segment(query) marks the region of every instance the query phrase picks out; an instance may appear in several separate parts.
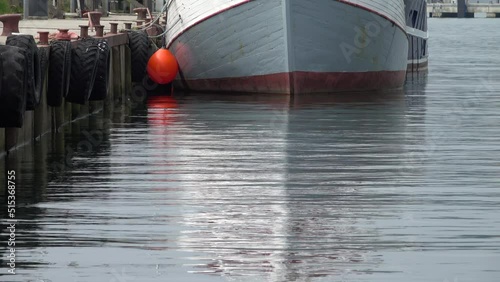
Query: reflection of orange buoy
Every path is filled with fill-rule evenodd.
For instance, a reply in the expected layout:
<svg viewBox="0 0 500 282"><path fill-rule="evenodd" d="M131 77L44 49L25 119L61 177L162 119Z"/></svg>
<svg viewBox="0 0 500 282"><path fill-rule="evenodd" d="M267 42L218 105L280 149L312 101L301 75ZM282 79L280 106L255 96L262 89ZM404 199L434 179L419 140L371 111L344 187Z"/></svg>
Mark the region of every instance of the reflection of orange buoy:
<svg viewBox="0 0 500 282"><path fill-rule="evenodd" d="M155 96L149 97L147 102L148 108L148 121L151 125L155 126L159 126L163 128L167 125L174 123L176 121L176 117L178 105L176 99L170 96Z"/></svg>
<svg viewBox="0 0 500 282"><path fill-rule="evenodd" d="M149 97L147 102L148 108L165 109L173 109L178 108L178 104L176 99L171 96L152 96L154 97Z"/></svg>
<svg viewBox="0 0 500 282"><path fill-rule="evenodd" d="M147 67L147 71L150 78L155 82L159 84L167 84L173 81L177 75L178 69L178 65L177 61L171 52L165 48L161 48L153 54L148 63Z"/></svg>

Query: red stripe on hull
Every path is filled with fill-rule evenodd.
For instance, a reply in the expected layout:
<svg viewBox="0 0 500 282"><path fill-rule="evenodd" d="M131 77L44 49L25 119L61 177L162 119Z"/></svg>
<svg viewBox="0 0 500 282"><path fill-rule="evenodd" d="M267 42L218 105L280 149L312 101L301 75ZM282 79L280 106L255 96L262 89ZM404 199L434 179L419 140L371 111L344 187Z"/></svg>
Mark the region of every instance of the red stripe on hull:
<svg viewBox="0 0 500 282"><path fill-rule="evenodd" d="M177 85L181 87L187 85L190 90L200 91L221 92L271 93L290 94L321 93L326 93L346 91L369 90L394 89L402 87L406 77L406 70L399 71L356 72L339 72L333 73L303 72L283 73L245 77L205 79L188 79L183 83L178 81Z"/></svg>
<svg viewBox="0 0 500 282"><path fill-rule="evenodd" d="M255 76L243 77L208 79L197 79L193 80L187 79L186 82L190 90L202 91L227 92L265 93L290 93L290 81L288 73L280 73L274 74ZM178 85L182 87L185 83L178 82Z"/></svg>
<svg viewBox="0 0 500 282"><path fill-rule="evenodd" d="M303 72L296 72L293 74L294 80L294 89L296 93L307 93L347 91L366 90L396 89L403 86L406 76L406 70L400 71L388 71L366 72L349 72L327 73Z"/></svg>

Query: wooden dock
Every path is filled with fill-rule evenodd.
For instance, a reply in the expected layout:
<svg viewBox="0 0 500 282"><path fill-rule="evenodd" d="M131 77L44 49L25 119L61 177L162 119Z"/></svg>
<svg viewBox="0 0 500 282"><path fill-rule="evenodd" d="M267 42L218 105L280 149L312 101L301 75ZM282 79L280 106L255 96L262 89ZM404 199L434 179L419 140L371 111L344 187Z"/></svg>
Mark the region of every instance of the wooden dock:
<svg viewBox="0 0 500 282"><path fill-rule="evenodd" d="M97 34L89 34L93 38L106 39L110 52L108 95L101 101L91 101L83 105L65 102L59 107L52 107L47 104L47 91L48 75L43 82L40 104L32 111L26 111L22 128L0 128L0 158L22 146L29 144L38 140L43 136L51 133L55 134L75 121L79 121L90 118L94 114L99 113L106 117L112 117L118 112L122 112L129 107L133 90L131 59L131 51L127 32L113 31L108 22L103 22L107 33L102 35ZM79 26L87 24L86 19L73 19L71 20L28 20L20 22L19 31L22 33L35 35L39 31L55 31L57 27L70 29L70 31L78 32ZM126 21L130 21L131 17L107 19L117 23L121 26L118 30L123 30L122 27ZM39 53L44 52L48 54L50 45L39 43L38 47ZM0 36L0 42L6 43L6 36Z"/></svg>

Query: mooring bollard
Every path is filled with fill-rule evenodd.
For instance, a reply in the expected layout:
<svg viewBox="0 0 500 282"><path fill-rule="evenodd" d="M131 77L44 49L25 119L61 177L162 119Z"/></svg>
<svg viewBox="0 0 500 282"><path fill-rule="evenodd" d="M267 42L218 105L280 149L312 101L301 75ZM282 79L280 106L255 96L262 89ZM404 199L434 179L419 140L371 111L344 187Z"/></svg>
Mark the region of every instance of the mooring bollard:
<svg viewBox="0 0 500 282"><path fill-rule="evenodd" d="M95 27L94 25L96 32L96 36L94 37L103 37L104 35L104 26L102 25L97 25Z"/></svg>
<svg viewBox="0 0 500 282"><path fill-rule="evenodd" d="M124 23L126 31L127 30L131 30L132 28L132 23Z"/></svg>
<svg viewBox="0 0 500 282"><path fill-rule="evenodd" d="M137 13L137 20L145 20L147 17L147 12L148 14L147 8L139 7L141 8L136 8L132 10Z"/></svg>
<svg viewBox="0 0 500 282"><path fill-rule="evenodd" d="M38 31L39 37L40 45L48 45L49 43L49 39L48 41L49 36L49 32L43 31Z"/></svg>
<svg viewBox="0 0 500 282"><path fill-rule="evenodd" d="M80 29L80 37L83 38L87 38L89 37L88 33L89 27L88 25L79 25Z"/></svg>
<svg viewBox="0 0 500 282"><path fill-rule="evenodd" d="M142 20L138 20L136 21L137 27L141 27L144 21Z"/></svg>
<svg viewBox="0 0 500 282"><path fill-rule="evenodd" d="M111 26L110 31L111 34L117 34L118 32L118 23L110 23Z"/></svg>
<svg viewBox="0 0 500 282"><path fill-rule="evenodd" d="M93 30L93 28L95 28L100 25L100 21L102 14L101 12L95 11L93 12L88 12L84 13L84 16L87 16L89 20L88 23L89 27Z"/></svg>
<svg viewBox="0 0 500 282"><path fill-rule="evenodd" d="M13 34L11 33L18 33L19 31L19 21L21 20L22 16L21 14L6 14L4 15L0 15L0 20L3 24L3 30L1 36L8 36Z"/></svg>
<svg viewBox="0 0 500 282"><path fill-rule="evenodd" d="M62 40L69 41L71 40L71 35L68 33L69 29L58 29L59 32L57 33L55 38L58 40Z"/></svg>

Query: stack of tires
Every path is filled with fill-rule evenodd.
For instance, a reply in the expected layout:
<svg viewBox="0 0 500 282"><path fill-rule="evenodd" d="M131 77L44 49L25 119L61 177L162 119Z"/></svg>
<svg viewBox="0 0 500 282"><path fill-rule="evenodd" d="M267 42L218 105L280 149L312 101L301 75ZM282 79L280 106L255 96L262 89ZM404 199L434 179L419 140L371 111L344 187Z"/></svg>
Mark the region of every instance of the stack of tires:
<svg viewBox="0 0 500 282"><path fill-rule="evenodd" d="M33 37L29 35L12 35L7 38L6 46L0 46L0 61L2 70L1 74L0 95L0 127L22 127L25 113L26 110L34 110L39 104L42 91L42 74L39 55L38 48Z"/></svg>
<svg viewBox="0 0 500 282"><path fill-rule="evenodd" d="M40 103L46 76L48 76L47 91L47 106L58 107L62 105L64 100L75 103L84 104L90 100L104 100L108 94L110 55L110 50L106 41L102 39L88 39L72 43L68 41L53 41L50 45L49 52L38 48L32 35L12 35L7 38L6 45L0 47L0 127L22 127L24 118L25 112L35 110Z"/></svg>
<svg viewBox="0 0 500 282"><path fill-rule="evenodd" d="M39 50L32 35L12 35L7 38L6 45L0 47L0 127L22 127L25 111L35 110L40 103L42 94L46 93L47 106L60 107L64 101L80 104L85 104L89 101L104 100L107 96L109 88L110 49L106 40L89 38L74 42L64 41L52 41L48 52L44 49ZM146 75L146 68L150 55L150 41L146 31L133 31L128 33L129 45L131 50L132 82L142 82ZM46 78L48 76L47 91L43 89Z"/></svg>
<svg viewBox="0 0 500 282"><path fill-rule="evenodd" d="M47 105L54 107L61 107L63 100L68 95L70 83L72 52L71 42L67 41L53 41L50 45L50 61L48 73Z"/></svg>
<svg viewBox="0 0 500 282"><path fill-rule="evenodd" d="M73 47L72 52L70 83L69 92L65 101L78 104L85 104L89 101L104 100L108 92L109 78L110 50L107 41L100 39L95 39L89 38L77 42L76 46Z"/></svg>
<svg viewBox="0 0 500 282"><path fill-rule="evenodd" d="M67 41L55 41L51 43L48 90L47 95L48 106L57 107L61 106L64 100L68 102L84 105L89 101L103 100L107 97L109 80L110 50L107 41L103 39L85 39L72 44Z"/></svg>
<svg viewBox="0 0 500 282"><path fill-rule="evenodd" d="M149 60L150 56L150 49L151 43L149 39L148 34L142 30L137 31L132 31L128 33L129 45L131 52L132 82L142 82L146 76L146 72L147 64Z"/></svg>
<svg viewBox="0 0 500 282"><path fill-rule="evenodd" d="M23 123L24 115L26 108L26 95L28 75L28 63L25 55L26 51L21 48L13 46L0 46L0 74L1 78L0 83L0 127L21 127Z"/></svg>

